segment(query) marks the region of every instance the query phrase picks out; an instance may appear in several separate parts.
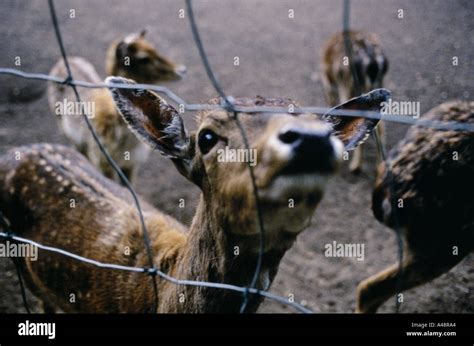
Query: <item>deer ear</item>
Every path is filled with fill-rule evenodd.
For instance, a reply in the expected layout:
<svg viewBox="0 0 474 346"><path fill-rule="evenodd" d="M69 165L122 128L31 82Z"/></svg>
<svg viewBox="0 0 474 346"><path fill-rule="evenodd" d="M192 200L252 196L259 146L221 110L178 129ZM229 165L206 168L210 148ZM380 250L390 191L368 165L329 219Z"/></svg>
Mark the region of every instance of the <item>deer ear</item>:
<svg viewBox="0 0 474 346"><path fill-rule="evenodd" d="M364 142L379 123L379 119L372 119L360 117L338 116L331 115L331 111L345 109L350 110L373 111L380 111L383 106L382 102L387 102L391 95L390 91L386 89L376 89L368 93L352 99L333 108L322 117L323 119L331 124L334 134L342 141L345 146L345 150L352 150Z"/></svg>
<svg viewBox="0 0 474 346"><path fill-rule="evenodd" d="M110 87L111 93L119 112L133 133L154 149L158 149L163 154L168 157L180 159L185 157L188 151L189 143L189 138L186 132L182 119L176 110L156 94L148 90L140 89L130 89ZM131 80L119 77L109 77L104 81L107 83L132 85L137 83Z"/></svg>
<svg viewBox="0 0 474 346"><path fill-rule="evenodd" d="M145 28L141 30L139 34L139 37L144 38L147 32L147 29Z"/></svg>

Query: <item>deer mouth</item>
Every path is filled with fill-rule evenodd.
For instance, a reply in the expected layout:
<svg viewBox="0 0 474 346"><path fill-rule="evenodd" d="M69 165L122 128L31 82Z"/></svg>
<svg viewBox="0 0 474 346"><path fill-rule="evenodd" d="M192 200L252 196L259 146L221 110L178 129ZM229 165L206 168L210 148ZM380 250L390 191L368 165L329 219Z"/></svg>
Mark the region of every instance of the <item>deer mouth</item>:
<svg viewBox="0 0 474 346"><path fill-rule="evenodd" d="M179 77L177 78L182 79L186 76L187 70L186 66L182 65L180 65L175 68L174 73Z"/></svg>
<svg viewBox="0 0 474 346"><path fill-rule="evenodd" d="M259 191L261 199L272 204L281 204L287 208L289 203L296 205L303 203L309 205L316 204L321 198L330 176L326 174L310 173L293 173L291 174L282 174L275 177L269 185Z"/></svg>
<svg viewBox="0 0 474 346"><path fill-rule="evenodd" d="M339 166L339 162L336 158L332 152L330 155L318 155L320 150L315 150L313 155L308 155L309 157L305 155L295 155L284 167L280 172L279 175L285 176L310 175L329 175L335 172Z"/></svg>
<svg viewBox="0 0 474 346"><path fill-rule="evenodd" d="M186 73L187 71L186 66L182 65L178 65L171 71L167 74L166 79L168 81L178 81L183 79L186 77Z"/></svg>
<svg viewBox="0 0 474 346"><path fill-rule="evenodd" d="M265 224L268 230L278 230L283 231L287 234L298 234L308 226L311 221L313 213L323 196L324 192L329 176L316 174L294 174L290 175L280 175L273 180L266 188L259 190L259 196L264 210Z"/></svg>
<svg viewBox="0 0 474 346"><path fill-rule="evenodd" d="M257 171L257 184L263 195L267 196L271 199L282 199L295 197L295 195L310 195L315 193L320 194L324 189L329 178L336 173L341 163L342 151L342 142L331 139L318 146L310 146L300 145L296 151L292 149L286 152L283 159L278 159L278 163L268 164L264 170Z"/></svg>
<svg viewBox="0 0 474 346"><path fill-rule="evenodd" d="M304 203L308 206L315 205L319 202L326 188L328 181L334 174L337 170L340 164L339 157L333 147L328 148L314 148L305 153L296 153L281 169L273 178L268 190L271 197L277 199L281 199L285 201L292 200L297 204L299 202Z"/></svg>

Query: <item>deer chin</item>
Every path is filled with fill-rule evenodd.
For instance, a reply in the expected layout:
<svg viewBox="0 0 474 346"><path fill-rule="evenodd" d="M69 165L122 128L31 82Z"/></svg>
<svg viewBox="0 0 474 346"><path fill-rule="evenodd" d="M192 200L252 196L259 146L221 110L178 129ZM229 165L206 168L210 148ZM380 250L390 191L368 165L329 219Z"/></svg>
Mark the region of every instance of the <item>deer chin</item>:
<svg viewBox="0 0 474 346"><path fill-rule="evenodd" d="M287 233L296 234L305 229L311 221L312 216L323 195L329 176L315 173L304 173L306 174L288 175L281 175L275 178L266 188L259 190L259 194L261 202L264 208L265 225L270 229Z"/></svg>
<svg viewBox="0 0 474 346"><path fill-rule="evenodd" d="M329 177L328 175L316 173L300 173L302 174L280 175L274 178L268 186L259 190L260 196L263 201L266 201L280 203L288 208L289 200L293 200L295 206L300 203L304 203L313 204L318 202L322 196Z"/></svg>
<svg viewBox="0 0 474 346"><path fill-rule="evenodd" d="M156 84L170 82L178 81L183 79L186 75L185 73L177 71L168 71L170 72L162 73L160 74L155 76L150 79L150 84Z"/></svg>

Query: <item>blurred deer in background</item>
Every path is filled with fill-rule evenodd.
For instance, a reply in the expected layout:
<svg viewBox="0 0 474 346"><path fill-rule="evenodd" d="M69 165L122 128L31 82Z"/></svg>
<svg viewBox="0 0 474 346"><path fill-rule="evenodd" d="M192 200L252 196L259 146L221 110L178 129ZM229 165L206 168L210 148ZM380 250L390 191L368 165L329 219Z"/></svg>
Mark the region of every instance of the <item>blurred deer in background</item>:
<svg viewBox="0 0 474 346"><path fill-rule="evenodd" d="M265 238L262 267L257 282L257 289L267 290L275 277L282 257L308 225L325 189L327 179L333 175L340 163L345 144L347 150L357 146L376 125L372 120L348 117L343 120L331 117L318 118L314 113L297 115L272 113L239 114L239 118L248 138L249 148L245 146L236 123L225 110L204 111L197 115L197 131L189 133L185 128L179 113L152 91L112 88L111 92L118 109L133 133L171 159L179 173L200 188L202 193L189 230L173 218L143 203L144 215L154 254L154 263L160 270L179 279L198 280L247 286L251 283L260 249L260 233L248 163L235 160L218 160L219 152L225 149L256 150L258 157L254 170L265 229ZM140 223L130 196L125 189L105 178L74 150L58 145L40 144L12 149L0 159L0 209L9 220L14 232L29 239L101 261L140 267L148 265ZM34 262L25 257L23 268L25 279L32 291L44 301L47 312L59 308L67 312L148 312L153 301L153 291L148 278L145 274L105 270L40 250L38 260ZM159 298L157 312L239 312L242 301L242 294L220 289L173 284L158 277ZM340 109L378 110L381 102L389 98L388 90L380 89L340 105ZM291 100L256 98L236 98L236 105L242 107L268 106L289 107ZM255 312L263 298L250 295L246 312ZM132 84L129 80L113 76L106 82ZM71 292L77 296L75 304L68 301ZM70 199L75 199L76 207L70 208ZM294 200L294 208L289 207L289 199ZM22 160L14 160L19 151ZM219 104L219 100L213 99L210 104ZM124 254L127 247L131 254Z"/></svg>
<svg viewBox="0 0 474 346"><path fill-rule="evenodd" d="M374 34L354 31L350 31L346 33L338 33L332 36L327 42L323 51L321 62L322 80L325 92L326 101L331 107L341 103L377 88L382 88L383 84L383 79L388 69L388 61L384 54L380 45L378 37ZM350 171L355 173L360 171L362 162L362 147L355 148L354 155L349 166ZM380 122L376 130L383 143L384 140L384 133L383 122ZM352 60L348 56L348 50L351 52ZM377 161L381 161L380 156Z"/></svg>
<svg viewBox="0 0 474 346"><path fill-rule="evenodd" d="M104 89L88 89L78 88L82 101L89 105L91 109L84 108L100 138L111 155L128 178L133 181L137 168L145 162L149 154L147 146L140 142L130 132L118 113L108 90ZM184 66L178 65L161 55L145 37L145 30L138 34L130 34L123 39L112 43L108 50L106 60L106 75L116 75L131 78L140 83L155 83L181 79L186 70ZM97 167L101 170L104 175L121 183L118 176L101 153L98 147L94 142L81 115L80 109L74 108L70 111L66 102L73 103L76 99L72 89L68 86L50 82L48 88L49 107L57 114L61 131L76 147L83 154ZM80 57L67 57L74 79L94 83L101 83L101 79L90 62ZM66 78L68 74L62 58L51 70L50 75Z"/></svg>
<svg viewBox="0 0 474 346"><path fill-rule="evenodd" d="M412 288L430 281L451 269L474 249L474 133L466 132L444 131L415 126L410 129L404 139L390 152L387 162L380 165L378 169L378 176L373 194L372 208L375 216L378 220L393 229L399 228L405 240L401 275L397 263L360 283L357 290L357 302L356 311L366 313L374 312L390 297L396 294L398 279L401 285L398 289L402 291ZM451 101L434 108L424 115L424 119L443 121L455 121L467 124L474 124L474 102ZM387 165L392 170L391 178L387 171ZM393 210L393 200L398 209Z"/></svg>

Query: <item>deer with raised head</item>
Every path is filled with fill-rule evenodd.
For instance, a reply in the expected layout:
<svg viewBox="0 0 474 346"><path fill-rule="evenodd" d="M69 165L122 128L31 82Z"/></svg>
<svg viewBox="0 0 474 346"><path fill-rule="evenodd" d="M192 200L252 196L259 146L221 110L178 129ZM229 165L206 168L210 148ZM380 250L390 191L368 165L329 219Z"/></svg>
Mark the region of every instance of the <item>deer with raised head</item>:
<svg viewBox="0 0 474 346"><path fill-rule="evenodd" d="M406 136L389 154L388 160L378 167L378 175L373 195L372 208L375 216L378 220L394 230L399 230L404 238L404 256L401 273L398 262L358 284L356 312L368 313L374 312L390 297L397 293L423 284L450 270L474 249L474 132L442 131L424 127L415 126L409 130ZM424 119L436 121L454 121L474 125L474 102L451 101L434 108L424 115ZM392 173L387 172L388 166Z"/></svg>
<svg viewBox="0 0 474 346"><path fill-rule="evenodd" d="M320 63L321 69L321 77L325 93L326 102L332 107L374 89L382 88L384 77L388 69L388 60L384 54L376 34L370 33L366 33L355 31L350 31L347 33L338 33L332 36L326 43L324 47ZM362 163L362 147L360 146L354 150L354 154L349 165L350 172L356 173L360 171ZM384 139L384 126L381 121L376 130L383 143ZM349 45L348 49L352 52L352 61L349 56L345 45ZM378 157L379 162L382 160Z"/></svg>
<svg viewBox="0 0 474 346"><path fill-rule="evenodd" d="M218 160L220 150L246 150L236 122L223 110L204 111L197 115L197 131L187 132L179 113L156 94L148 90L116 89L112 87L111 92L118 109L130 128L139 138L171 159L180 174L200 188L202 193L189 231L179 222L143 202L144 216L154 254L154 263L161 271L179 279L206 281L246 286L251 283L260 249L260 233L248 163L241 160ZM149 267L136 209L127 190L105 178L77 152L60 145L41 144L12 149L0 159L0 209L9 220L15 233L36 241L104 262L143 267ZM349 117L342 121L329 117L320 118L314 114L299 115L263 113L243 114L238 117L247 135L250 150L256 150L258 155L253 168L265 227L263 262L257 282L258 289L267 290L275 277L282 257L308 225L324 191L327 181L335 172L341 160L344 147L351 149L359 144L375 124L362 119ZM49 310L59 308L67 312L148 312L154 300L149 278L144 274L106 270L40 250L36 263L26 258L23 267L25 280L33 292L42 299ZM176 285L158 277L159 298L157 312L239 312L243 295L221 289ZM389 96L388 90L380 89L347 102L338 108L343 109L377 110ZM257 98L236 98L236 105L242 107L289 107L290 100ZM255 312L263 298L250 296L246 312ZM128 84L132 81L112 76L107 82ZM75 304L69 301L70 294L75 294ZM70 199L75 199L75 208L70 208ZM294 200L294 208L289 207L289 199ZM218 105L218 99L209 102Z"/></svg>
<svg viewBox="0 0 474 346"><path fill-rule="evenodd" d="M122 183L118 176L101 153L94 141L81 115L82 110L86 112L104 145L127 177L133 181L136 173L136 169L145 162L149 154L147 146L140 142L130 132L118 113L108 90L104 89L90 89L78 88L84 106L81 111L80 106L67 108L75 103L76 99L72 89L68 86L50 82L48 88L48 97L51 110L57 114L61 131L76 147L83 154L108 177ZM138 34L130 34L123 39L113 42L107 51L106 62L106 75L116 75L131 78L140 83L155 83L181 79L186 70L183 65L178 65L161 55L153 45L144 38L145 34L144 30ZM94 83L102 83L101 79L91 63L80 57L67 57L74 79ZM62 58L50 71L50 75L66 78L68 74Z"/></svg>

